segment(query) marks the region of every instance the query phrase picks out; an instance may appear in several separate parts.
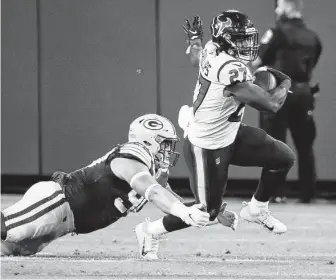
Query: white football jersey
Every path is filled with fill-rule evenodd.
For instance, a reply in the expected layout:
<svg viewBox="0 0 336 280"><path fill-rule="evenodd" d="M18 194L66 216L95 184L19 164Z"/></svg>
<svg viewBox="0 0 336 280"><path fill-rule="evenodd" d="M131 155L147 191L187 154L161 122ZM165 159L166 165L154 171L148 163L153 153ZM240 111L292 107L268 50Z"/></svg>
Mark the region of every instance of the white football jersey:
<svg viewBox="0 0 336 280"><path fill-rule="evenodd" d="M243 63L224 52L217 52L218 45L210 41L205 46L201 54L199 68L199 77L194 91L193 104L193 116L190 122L188 130L188 137L191 143L199 147L209 149L216 149L228 146L233 143L237 134L244 111L244 104L234 99L233 96L224 96L224 90L226 86L239 82L252 80L253 76L248 67Z"/></svg>

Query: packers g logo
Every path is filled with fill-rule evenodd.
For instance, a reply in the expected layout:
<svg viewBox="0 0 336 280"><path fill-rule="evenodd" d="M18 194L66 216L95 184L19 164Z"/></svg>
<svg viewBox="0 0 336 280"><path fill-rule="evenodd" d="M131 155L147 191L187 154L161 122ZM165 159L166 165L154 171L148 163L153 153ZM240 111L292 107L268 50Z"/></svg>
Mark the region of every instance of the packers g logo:
<svg viewBox="0 0 336 280"><path fill-rule="evenodd" d="M146 120L143 124L146 128L153 130L161 130L159 129L163 128L163 123L161 121L154 119L148 119L150 120Z"/></svg>

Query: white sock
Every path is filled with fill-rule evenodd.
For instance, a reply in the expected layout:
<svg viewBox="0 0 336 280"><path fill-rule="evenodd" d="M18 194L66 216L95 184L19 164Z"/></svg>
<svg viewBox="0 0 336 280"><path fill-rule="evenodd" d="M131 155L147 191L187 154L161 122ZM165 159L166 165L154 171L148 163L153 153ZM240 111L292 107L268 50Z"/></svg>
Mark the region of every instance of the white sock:
<svg viewBox="0 0 336 280"><path fill-rule="evenodd" d="M149 222L147 225L146 232L149 234L158 235L156 236L164 234L168 232L165 228L163 224L163 218L161 218L155 221Z"/></svg>
<svg viewBox="0 0 336 280"><path fill-rule="evenodd" d="M249 204L250 209L253 214L259 213L261 209L268 209L268 207L269 201L265 202L261 202L255 199L255 197L253 196Z"/></svg>

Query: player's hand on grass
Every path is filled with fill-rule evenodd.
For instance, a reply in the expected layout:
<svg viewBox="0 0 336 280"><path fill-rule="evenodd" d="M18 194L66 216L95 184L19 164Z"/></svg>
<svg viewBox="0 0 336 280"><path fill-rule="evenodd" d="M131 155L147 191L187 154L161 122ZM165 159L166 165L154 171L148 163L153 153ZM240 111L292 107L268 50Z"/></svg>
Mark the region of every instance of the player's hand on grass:
<svg viewBox="0 0 336 280"><path fill-rule="evenodd" d="M209 213L205 212L205 206L202 204L195 204L189 207L185 207L187 208L187 212L185 214L182 218L183 221L188 224L194 227L201 227L206 226L209 221Z"/></svg>

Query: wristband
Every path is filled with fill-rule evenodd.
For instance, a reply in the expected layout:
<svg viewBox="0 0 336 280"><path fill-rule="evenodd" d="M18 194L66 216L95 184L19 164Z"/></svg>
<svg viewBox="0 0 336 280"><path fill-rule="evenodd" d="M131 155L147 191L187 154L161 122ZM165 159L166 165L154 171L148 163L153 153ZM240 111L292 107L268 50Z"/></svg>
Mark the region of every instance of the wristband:
<svg viewBox="0 0 336 280"><path fill-rule="evenodd" d="M144 195L147 200L150 201L149 199L149 195L151 191L153 188L153 187L157 186L161 186L160 187L162 186L157 183L153 183L155 184L150 185L146 190Z"/></svg>
<svg viewBox="0 0 336 280"><path fill-rule="evenodd" d="M130 183L131 188L134 183L137 178L138 180L138 178L146 175L151 176L149 172L150 171L143 171L136 173L131 179L129 185Z"/></svg>

